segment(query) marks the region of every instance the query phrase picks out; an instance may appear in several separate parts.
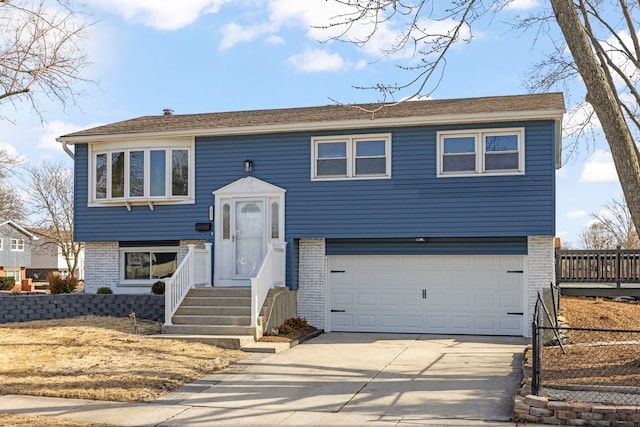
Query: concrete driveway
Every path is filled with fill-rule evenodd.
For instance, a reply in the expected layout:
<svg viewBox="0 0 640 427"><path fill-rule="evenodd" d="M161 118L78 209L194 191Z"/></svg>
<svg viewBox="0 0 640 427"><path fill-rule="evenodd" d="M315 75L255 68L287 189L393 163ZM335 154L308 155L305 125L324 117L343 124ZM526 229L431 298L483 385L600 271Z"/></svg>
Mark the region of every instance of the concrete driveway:
<svg viewBox="0 0 640 427"><path fill-rule="evenodd" d="M512 399L518 383L522 352L527 342L524 338L502 337L449 336L399 334L328 333L277 355L251 356L233 367L168 395L156 403L184 406L189 408L161 425L207 425L213 423L236 425L359 425L373 423L377 425L419 424L440 425L489 425L510 420L512 413Z"/></svg>

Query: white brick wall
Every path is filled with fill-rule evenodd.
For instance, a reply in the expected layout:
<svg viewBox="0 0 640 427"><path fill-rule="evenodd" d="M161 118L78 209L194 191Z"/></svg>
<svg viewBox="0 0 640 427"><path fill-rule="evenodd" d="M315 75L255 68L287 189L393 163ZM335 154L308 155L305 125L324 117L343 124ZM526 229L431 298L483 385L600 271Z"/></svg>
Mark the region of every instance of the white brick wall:
<svg viewBox="0 0 640 427"><path fill-rule="evenodd" d="M527 290L527 308L528 310L524 319L526 326L525 331L526 337L531 337L531 323L538 294L539 291L542 296L543 289L549 289L550 283L555 282L554 241L554 236L528 236L527 274L528 285Z"/></svg>
<svg viewBox="0 0 640 427"><path fill-rule="evenodd" d="M85 245L85 292L90 293L95 293L99 287L110 287L116 293L138 294L150 292L150 286L119 286L119 271L120 255L118 242L87 242ZM178 264L183 260L188 250L187 245L194 244L199 248L204 246L204 240L185 240L180 242L180 246L178 252Z"/></svg>
<svg viewBox="0 0 640 427"><path fill-rule="evenodd" d="M305 318L312 325L322 329L326 328L326 299L327 295L326 280L326 274L325 239L300 239L299 244L299 264L298 268L299 272L297 298L298 315Z"/></svg>
<svg viewBox="0 0 640 427"><path fill-rule="evenodd" d="M115 293L118 282L119 260L119 255L118 242L87 242L85 245L85 292L90 293L96 293L97 289L101 287L111 287Z"/></svg>

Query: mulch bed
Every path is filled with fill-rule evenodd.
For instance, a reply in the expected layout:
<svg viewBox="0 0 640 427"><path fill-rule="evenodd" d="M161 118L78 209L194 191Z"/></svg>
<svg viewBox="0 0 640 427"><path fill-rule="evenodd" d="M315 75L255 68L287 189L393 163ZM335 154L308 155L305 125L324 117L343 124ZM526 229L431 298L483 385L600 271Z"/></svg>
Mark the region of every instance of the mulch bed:
<svg viewBox="0 0 640 427"><path fill-rule="evenodd" d="M311 327L296 330L291 333L287 334L273 335L266 335L260 338L258 341L263 342L290 342L317 331L317 328L309 326Z"/></svg>

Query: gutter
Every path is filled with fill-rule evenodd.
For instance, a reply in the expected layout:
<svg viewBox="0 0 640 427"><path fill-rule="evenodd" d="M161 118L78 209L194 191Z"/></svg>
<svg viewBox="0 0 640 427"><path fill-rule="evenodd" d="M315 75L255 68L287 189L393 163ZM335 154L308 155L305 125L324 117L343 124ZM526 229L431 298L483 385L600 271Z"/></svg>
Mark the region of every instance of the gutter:
<svg viewBox="0 0 640 427"><path fill-rule="evenodd" d="M62 145L62 147L66 154L73 160L75 160L75 156L73 151L69 148L66 141L65 141L61 138L56 138L56 141L61 143Z"/></svg>

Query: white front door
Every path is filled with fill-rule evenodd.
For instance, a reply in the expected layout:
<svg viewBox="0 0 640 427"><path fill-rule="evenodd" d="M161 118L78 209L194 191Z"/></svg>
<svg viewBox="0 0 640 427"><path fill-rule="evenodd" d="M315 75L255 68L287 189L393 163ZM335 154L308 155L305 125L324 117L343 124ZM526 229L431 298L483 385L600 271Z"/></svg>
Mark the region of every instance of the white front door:
<svg viewBox="0 0 640 427"><path fill-rule="evenodd" d="M284 242L284 196L285 190L251 177L245 177L213 192L215 197L214 240L214 286L250 286L250 279L256 276L263 262L270 244Z"/></svg>

